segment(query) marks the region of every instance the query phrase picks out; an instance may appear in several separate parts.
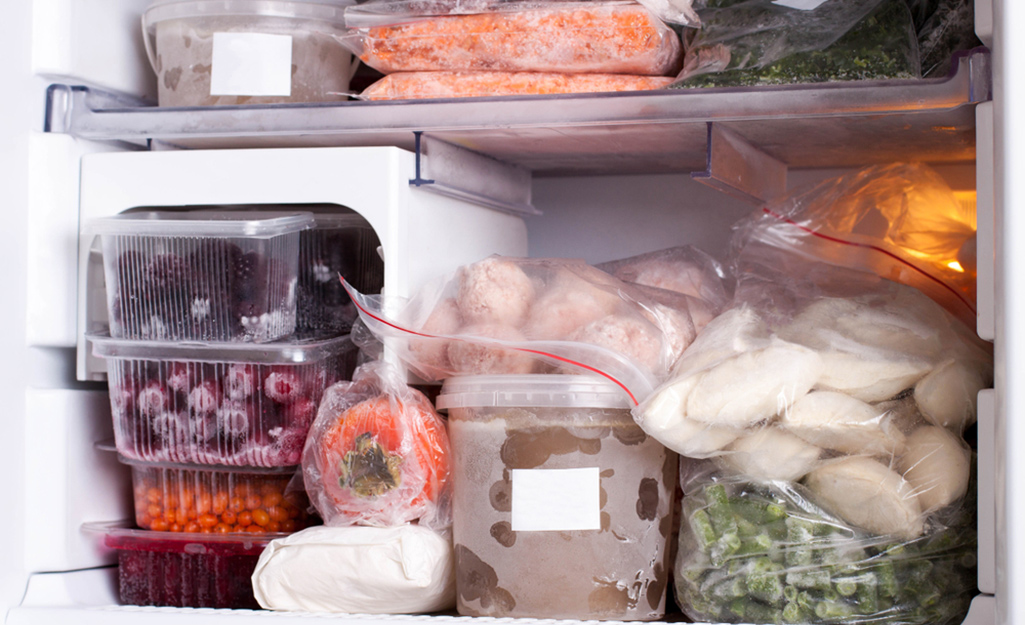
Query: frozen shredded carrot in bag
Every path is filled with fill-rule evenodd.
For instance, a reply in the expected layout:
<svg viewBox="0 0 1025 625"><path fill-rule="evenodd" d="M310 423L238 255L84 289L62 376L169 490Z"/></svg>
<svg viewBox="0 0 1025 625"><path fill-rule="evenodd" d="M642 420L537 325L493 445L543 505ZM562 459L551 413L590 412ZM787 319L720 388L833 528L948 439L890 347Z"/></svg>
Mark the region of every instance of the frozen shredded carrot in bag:
<svg viewBox="0 0 1025 625"><path fill-rule="evenodd" d="M672 77L651 76L639 76L620 74L570 74L543 72L401 72L388 75L373 84L362 93L363 98L373 100L412 99L524 95L584 93L650 90L664 87L673 81Z"/></svg>
<svg viewBox="0 0 1025 625"><path fill-rule="evenodd" d="M606 73L656 76L675 74L681 62L681 43L675 32L640 4L617 0L612 2L560 2L528 8L507 8L469 14L391 16L390 23L359 27L358 55L366 64L386 74L403 71L518 71L580 73ZM347 11L347 24L360 24L357 14L350 23Z"/></svg>

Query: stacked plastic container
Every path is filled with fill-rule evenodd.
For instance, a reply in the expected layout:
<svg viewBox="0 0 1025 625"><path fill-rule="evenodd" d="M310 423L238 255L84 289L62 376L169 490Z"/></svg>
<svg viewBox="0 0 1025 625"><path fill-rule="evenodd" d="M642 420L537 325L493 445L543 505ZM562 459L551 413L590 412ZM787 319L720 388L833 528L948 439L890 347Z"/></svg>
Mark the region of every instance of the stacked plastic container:
<svg viewBox="0 0 1025 625"><path fill-rule="evenodd" d="M346 25L354 31L353 48L364 63L387 75L362 93L363 98L376 100L651 90L669 85L680 65L681 47L679 36L641 4L627 0L603 0L596 2L481 2L472 8L442 2L425 9L422 4L401 0L376 0L346 8Z"/></svg>
<svg viewBox="0 0 1025 625"><path fill-rule="evenodd" d="M264 546L273 538L312 525L305 493L290 486L323 391L333 383L352 376L357 352L346 333L350 324L337 314L330 323L304 312L333 310L334 301L323 301L316 289L302 289L304 268L319 261L324 273L332 271L331 263L322 262L324 244L337 245L328 228L320 232L313 214L227 211L163 211L125 214L92 222L89 226L102 240L111 333L89 336L95 354L106 359L116 447L121 461L132 468L135 510L134 527L107 528L106 545L119 551L121 600L130 604L193 607L257 607L248 579Z"/></svg>

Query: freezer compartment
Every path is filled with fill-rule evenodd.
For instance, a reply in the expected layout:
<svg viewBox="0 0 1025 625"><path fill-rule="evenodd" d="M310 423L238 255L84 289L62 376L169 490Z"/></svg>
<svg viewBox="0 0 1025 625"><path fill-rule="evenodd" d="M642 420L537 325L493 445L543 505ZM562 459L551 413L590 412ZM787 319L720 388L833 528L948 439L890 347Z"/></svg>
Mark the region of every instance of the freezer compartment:
<svg viewBox="0 0 1025 625"><path fill-rule="evenodd" d="M102 535L104 546L117 552L119 597L121 603L127 605L251 609L260 609L254 597L250 578L264 548L272 537L238 536L199 534L179 534L131 529L115 524L96 524L88 529Z"/></svg>
<svg viewBox="0 0 1025 625"><path fill-rule="evenodd" d="M268 342L291 334L296 327L296 294L300 233L314 225L310 214L280 214L151 211L130 213L91 221L85 225L85 233L95 233L101 240L111 335L117 338L176 341L183 340Z"/></svg>
<svg viewBox="0 0 1025 625"><path fill-rule="evenodd" d="M125 457L139 461L182 462L236 466L278 467L298 464L307 432L314 419L322 393L330 384L351 378L359 352L348 336L317 340L309 340L262 344L193 344L134 341L95 335L89 337L95 354L107 360L110 401L117 450Z"/></svg>
<svg viewBox="0 0 1025 625"><path fill-rule="evenodd" d="M264 534L289 533L300 530L314 523L314 518L307 514L308 500L303 492L288 489L296 470L295 466L272 469L212 467L163 463L144 463L122 459L121 461L131 467L136 524L142 529L179 534Z"/></svg>

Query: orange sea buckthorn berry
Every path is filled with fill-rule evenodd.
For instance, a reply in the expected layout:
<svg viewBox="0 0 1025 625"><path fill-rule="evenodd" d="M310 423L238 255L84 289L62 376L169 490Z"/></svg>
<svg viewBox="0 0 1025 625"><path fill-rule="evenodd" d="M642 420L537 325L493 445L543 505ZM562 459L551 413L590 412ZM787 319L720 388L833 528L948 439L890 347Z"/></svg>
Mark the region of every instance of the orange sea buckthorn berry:
<svg viewBox="0 0 1025 625"><path fill-rule="evenodd" d="M267 507L267 512L270 516L271 520L279 522L283 521L289 518L288 512L284 507L280 506L273 506L268 508Z"/></svg>
<svg viewBox="0 0 1025 625"><path fill-rule="evenodd" d="M161 499L161 495L160 490L154 487L151 487L146 490L145 496L148 502L153 503L158 503Z"/></svg>
<svg viewBox="0 0 1025 625"><path fill-rule="evenodd" d="M261 526L254 524L246 527L244 531L251 533L266 533L266 529Z"/></svg>
<svg viewBox="0 0 1025 625"><path fill-rule="evenodd" d="M169 531L174 532L181 532L182 530L182 526L176 523L174 523L169 527Z"/></svg>
<svg viewBox="0 0 1025 625"><path fill-rule="evenodd" d="M185 525L183 529L185 533L196 533L200 531L200 526L196 521L191 521Z"/></svg>
<svg viewBox="0 0 1025 625"><path fill-rule="evenodd" d="M213 529L214 533L225 534L231 532L231 526L225 523L218 523Z"/></svg>
<svg viewBox="0 0 1025 625"><path fill-rule="evenodd" d="M237 515L229 510L224 512L220 515L221 521L226 524L231 525L235 524L237 521Z"/></svg>
<svg viewBox="0 0 1025 625"><path fill-rule="evenodd" d="M258 495L251 495L246 498L246 509L250 510L254 510L262 506L262 498Z"/></svg>
<svg viewBox="0 0 1025 625"><path fill-rule="evenodd" d="M238 496L230 497L228 509L233 512L237 513L245 510L245 498Z"/></svg>
<svg viewBox="0 0 1025 625"><path fill-rule="evenodd" d="M215 515L208 513L199 516L198 520L198 524L202 527L207 528L211 528L217 525L219 521Z"/></svg>
<svg viewBox="0 0 1025 625"><path fill-rule="evenodd" d="M193 514L189 513L192 511L187 511L183 509L179 509L175 517L175 522L179 525L183 526L191 520L195 518Z"/></svg>
<svg viewBox="0 0 1025 625"><path fill-rule="evenodd" d="M271 520L271 519L267 511L261 508L259 508L252 511L252 518L254 523L262 527L266 527Z"/></svg>
<svg viewBox="0 0 1025 625"><path fill-rule="evenodd" d="M151 518L156 518L161 516L162 511L160 506L156 504L150 504L145 510L146 514Z"/></svg>
<svg viewBox="0 0 1025 625"><path fill-rule="evenodd" d="M242 511L238 516L238 525L243 527L247 527L251 525L253 521L252 513L248 511Z"/></svg>
<svg viewBox="0 0 1025 625"><path fill-rule="evenodd" d="M177 510L173 508L164 508L162 516L163 520L170 524L175 522Z"/></svg>
<svg viewBox="0 0 1025 625"><path fill-rule="evenodd" d="M278 491L273 491L268 493L263 496L263 504L265 508L269 508L274 507L280 505L283 499L282 495Z"/></svg>
<svg viewBox="0 0 1025 625"><path fill-rule="evenodd" d="M222 514L228 509L229 497L226 491L218 491L213 498L213 507L212 509L215 514Z"/></svg>
<svg viewBox="0 0 1025 625"><path fill-rule="evenodd" d="M209 513L213 508L213 497L208 493L199 493L196 499L196 507L197 513L201 515Z"/></svg>
<svg viewBox="0 0 1025 625"><path fill-rule="evenodd" d="M294 520L290 519L286 519L280 523L280 531L285 532L294 532L296 528L296 524Z"/></svg>
<svg viewBox="0 0 1025 625"><path fill-rule="evenodd" d="M152 521L149 525L149 529L156 531L169 531L169 524L162 519L158 518Z"/></svg>
<svg viewBox="0 0 1025 625"><path fill-rule="evenodd" d="M279 522L271 520L267 525L265 529L270 533L276 533L281 531L281 526Z"/></svg>

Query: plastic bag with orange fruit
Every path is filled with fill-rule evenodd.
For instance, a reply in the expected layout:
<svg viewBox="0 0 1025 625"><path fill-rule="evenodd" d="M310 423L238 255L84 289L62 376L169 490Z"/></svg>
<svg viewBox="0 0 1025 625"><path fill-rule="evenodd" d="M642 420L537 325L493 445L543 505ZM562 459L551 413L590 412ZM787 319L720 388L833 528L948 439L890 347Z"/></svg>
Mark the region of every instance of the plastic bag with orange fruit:
<svg viewBox="0 0 1025 625"><path fill-rule="evenodd" d="M383 360L362 365L355 373L352 382L341 382L327 389L306 442L302 459L302 471L307 493L326 525L391 527L413 522L435 529L447 527L452 520L449 505L449 444L445 423L424 395L406 384L404 374Z"/></svg>

